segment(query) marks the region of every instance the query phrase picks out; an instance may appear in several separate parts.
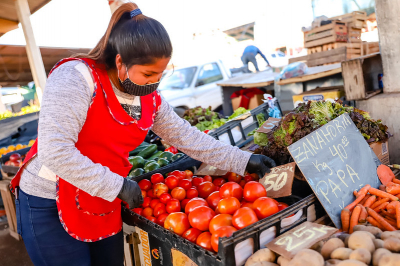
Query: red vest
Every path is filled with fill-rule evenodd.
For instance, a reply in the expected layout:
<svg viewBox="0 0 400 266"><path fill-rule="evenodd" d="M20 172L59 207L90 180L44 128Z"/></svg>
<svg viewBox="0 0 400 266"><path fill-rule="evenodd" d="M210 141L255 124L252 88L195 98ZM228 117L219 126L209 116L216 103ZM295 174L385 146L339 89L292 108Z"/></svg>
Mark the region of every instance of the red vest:
<svg viewBox="0 0 400 266"><path fill-rule="evenodd" d="M90 68L94 83L94 91L92 101L89 107L86 120L78 136L78 140L75 145L78 150L94 162L109 168L114 173L126 177L131 169L131 165L128 160L129 153L142 143L148 131L152 126L157 112L161 104L161 98L157 91L149 95L141 97L141 120L135 120L128 115L119 103L113 90L106 71L103 65L98 65L95 61L88 59L67 58L57 63L50 73L61 64L73 60L79 60L83 62ZM121 200L115 199L112 203L98 197L93 197L63 179L57 176L56 189L56 198L60 222L65 230L73 237L81 241L90 242L97 241L116 234L122 229L121 208ZM11 187L13 191L19 184L22 171L26 165L37 153L37 140L27 154L23 165L11 182Z"/></svg>

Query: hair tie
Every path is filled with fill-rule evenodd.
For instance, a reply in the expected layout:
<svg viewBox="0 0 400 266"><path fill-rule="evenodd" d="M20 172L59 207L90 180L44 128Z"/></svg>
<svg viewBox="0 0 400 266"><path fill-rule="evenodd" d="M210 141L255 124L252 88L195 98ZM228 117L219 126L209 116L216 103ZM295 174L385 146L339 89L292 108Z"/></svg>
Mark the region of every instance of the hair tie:
<svg viewBox="0 0 400 266"><path fill-rule="evenodd" d="M140 9L136 9L130 12L131 19L132 18L138 15L142 14L142 13Z"/></svg>

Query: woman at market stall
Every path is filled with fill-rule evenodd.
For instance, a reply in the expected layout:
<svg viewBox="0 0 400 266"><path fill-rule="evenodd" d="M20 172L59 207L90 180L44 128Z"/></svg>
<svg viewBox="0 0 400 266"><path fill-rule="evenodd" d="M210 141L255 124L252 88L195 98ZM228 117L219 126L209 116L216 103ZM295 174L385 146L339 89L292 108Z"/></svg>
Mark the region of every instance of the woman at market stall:
<svg viewBox="0 0 400 266"><path fill-rule="evenodd" d="M243 175L246 171L262 175L276 164L270 158L260 155L254 155L218 141L192 127L189 123L179 118L157 91L159 81L172 55L172 46L165 28L157 21L143 15L134 3L126 3L114 12L105 34L93 50L87 55L61 60L51 71L44 92L40 115L38 139L28 154L23 166L11 183L16 197L18 228L34 265L123 265L123 240L121 210L121 201L126 202L132 208L139 206L143 200L140 188L136 182L126 179L131 167L128 160L129 152L141 144L150 128L163 139L191 157L217 167Z"/></svg>

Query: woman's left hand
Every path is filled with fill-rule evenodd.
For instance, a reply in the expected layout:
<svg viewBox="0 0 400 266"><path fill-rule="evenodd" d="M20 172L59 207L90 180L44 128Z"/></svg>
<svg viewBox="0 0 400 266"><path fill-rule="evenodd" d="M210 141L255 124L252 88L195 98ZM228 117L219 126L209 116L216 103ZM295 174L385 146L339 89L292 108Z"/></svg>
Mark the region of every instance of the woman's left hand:
<svg viewBox="0 0 400 266"><path fill-rule="evenodd" d="M273 159L270 158L266 156L258 154L252 154L250 158L246 167L246 171L250 173L257 173L261 179L265 174L270 172L270 168L272 168L276 166L276 164Z"/></svg>

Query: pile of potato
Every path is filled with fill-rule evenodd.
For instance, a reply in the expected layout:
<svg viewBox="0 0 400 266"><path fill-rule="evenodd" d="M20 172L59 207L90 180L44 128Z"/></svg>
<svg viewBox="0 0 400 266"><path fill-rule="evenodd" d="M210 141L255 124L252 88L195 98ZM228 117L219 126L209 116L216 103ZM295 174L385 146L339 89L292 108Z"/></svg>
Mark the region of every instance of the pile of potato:
<svg viewBox="0 0 400 266"><path fill-rule="evenodd" d="M373 226L355 225L353 234L342 233L336 234L329 239L317 243L309 249L304 249L297 253L292 260L280 257L269 249L262 249L253 254L247 261L245 266L338 266L365 266L369 265L378 266L400 266L400 249L400 230L396 231L387 231L383 232L378 228Z"/></svg>

